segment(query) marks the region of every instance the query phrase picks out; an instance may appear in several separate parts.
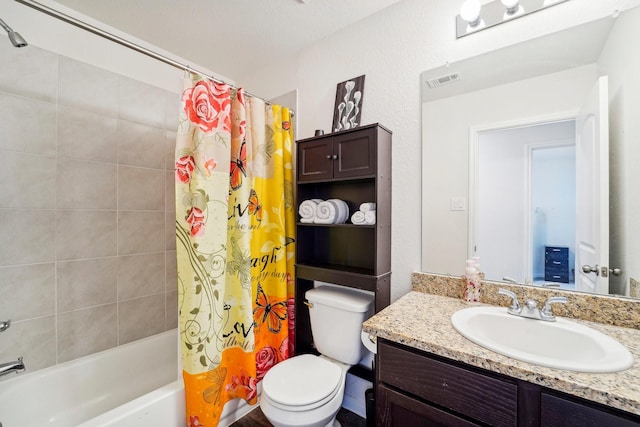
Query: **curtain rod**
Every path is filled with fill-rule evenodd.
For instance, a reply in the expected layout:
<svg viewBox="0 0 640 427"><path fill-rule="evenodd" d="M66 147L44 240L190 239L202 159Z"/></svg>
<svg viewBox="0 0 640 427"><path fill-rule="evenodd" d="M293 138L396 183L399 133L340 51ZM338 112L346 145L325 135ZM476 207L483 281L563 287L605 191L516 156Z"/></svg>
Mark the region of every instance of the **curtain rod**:
<svg viewBox="0 0 640 427"><path fill-rule="evenodd" d="M226 84L236 89L236 87L206 73L176 61L168 57L158 53L94 26L35 1L31 0L14 0L17 2L65 22L126 47L150 57L179 69L204 76L219 83ZM245 91L246 95L263 100L266 104L272 104L262 98ZM294 115L293 110L290 115Z"/></svg>

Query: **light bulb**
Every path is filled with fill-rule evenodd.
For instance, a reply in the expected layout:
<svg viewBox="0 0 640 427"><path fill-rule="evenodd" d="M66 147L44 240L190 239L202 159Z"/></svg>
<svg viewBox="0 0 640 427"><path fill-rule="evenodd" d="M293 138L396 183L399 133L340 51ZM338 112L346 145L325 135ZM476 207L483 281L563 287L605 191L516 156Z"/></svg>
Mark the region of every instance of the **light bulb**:
<svg viewBox="0 0 640 427"><path fill-rule="evenodd" d="M475 26L480 23L480 17L481 5L480 0L465 0L461 7L460 12L460 16L464 21L468 22L471 27Z"/></svg>
<svg viewBox="0 0 640 427"><path fill-rule="evenodd" d="M506 9L508 14L512 14L518 11L519 7L519 0L501 0L502 4L504 5Z"/></svg>

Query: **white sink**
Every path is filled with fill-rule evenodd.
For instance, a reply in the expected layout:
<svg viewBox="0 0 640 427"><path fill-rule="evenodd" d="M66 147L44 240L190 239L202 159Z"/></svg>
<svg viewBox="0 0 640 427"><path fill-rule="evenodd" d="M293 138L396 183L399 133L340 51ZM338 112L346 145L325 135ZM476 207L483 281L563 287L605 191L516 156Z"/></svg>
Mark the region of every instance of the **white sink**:
<svg viewBox="0 0 640 427"><path fill-rule="evenodd" d="M452 325L462 335L476 344L509 357L542 366L573 371L595 373L614 372L628 369L633 364L633 356L626 347L611 337L589 327L561 318L556 318L555 322L530 319L508 314L505 307L487 307L483 306L462 309L454 313L451 318Z"/></svg>

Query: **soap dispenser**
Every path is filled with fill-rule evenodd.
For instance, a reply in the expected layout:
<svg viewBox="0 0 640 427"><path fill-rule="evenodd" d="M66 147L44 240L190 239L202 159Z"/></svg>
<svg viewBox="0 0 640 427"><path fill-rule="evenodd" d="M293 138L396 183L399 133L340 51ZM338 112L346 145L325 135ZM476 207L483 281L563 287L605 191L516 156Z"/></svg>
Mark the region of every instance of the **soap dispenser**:
<svg viewBox="0 0 640 427"><path fill-rule="evenodd" d="M465 277L465 286L463 294L463 298L468 302L480 302L480 276L478 271L476 267L476 260L467 260L466 264Z"/></svg>

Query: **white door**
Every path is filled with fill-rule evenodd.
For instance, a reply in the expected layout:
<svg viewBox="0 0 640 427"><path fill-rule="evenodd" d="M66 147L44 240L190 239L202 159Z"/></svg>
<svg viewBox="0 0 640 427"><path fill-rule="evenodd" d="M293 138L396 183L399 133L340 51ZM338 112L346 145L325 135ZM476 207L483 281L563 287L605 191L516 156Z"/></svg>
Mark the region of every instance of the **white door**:
<svg viewBox="0 0 640 427"><path fill-rule="evenodd" d="M609 251L609 178L608 77L600 77L580 111L576 120L576 227L576 246L575 281L577 290L607 294L609 290L609 269L608 265Z"/></svg>

